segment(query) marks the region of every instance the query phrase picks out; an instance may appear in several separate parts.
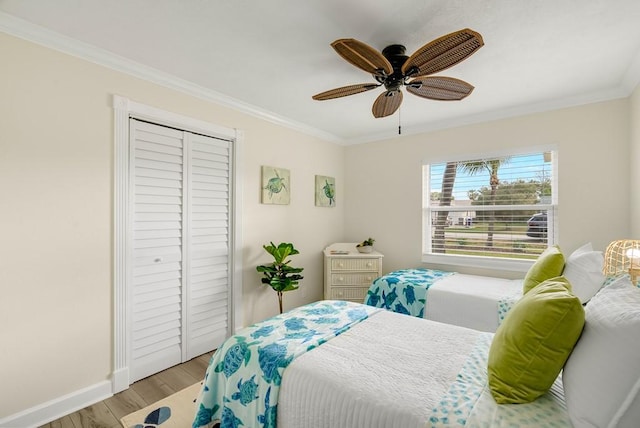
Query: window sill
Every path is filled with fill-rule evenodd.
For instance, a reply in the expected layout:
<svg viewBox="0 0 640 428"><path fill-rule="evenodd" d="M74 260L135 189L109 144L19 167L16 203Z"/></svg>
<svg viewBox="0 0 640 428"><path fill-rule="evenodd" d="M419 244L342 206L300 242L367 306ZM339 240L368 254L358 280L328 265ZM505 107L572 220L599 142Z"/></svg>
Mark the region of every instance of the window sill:
<svg viewBox="0 0 640 428"><path fill-rule="evenodd" d="M432 254L422 254L422 262L443 265L451 265L469 267L500 270L520 272L526 273L536 260L528 259L501 259L489 257L457 255Z"/></svg>

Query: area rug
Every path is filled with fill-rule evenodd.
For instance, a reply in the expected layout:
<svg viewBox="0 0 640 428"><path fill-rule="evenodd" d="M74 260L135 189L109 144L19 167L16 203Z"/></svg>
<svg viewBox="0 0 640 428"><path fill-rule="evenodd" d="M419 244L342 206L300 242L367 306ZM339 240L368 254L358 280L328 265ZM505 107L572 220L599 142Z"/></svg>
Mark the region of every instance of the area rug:
<svg viewBox="0 0 640 428"><path fill-rule="evenodd" d="M191 427L195 414L195 401L199 393L201 386L201 381L195 384L154 403L142 409L123 417L120 421L124 428L150 428L154 427L165 428L182 428Z"/></svg>

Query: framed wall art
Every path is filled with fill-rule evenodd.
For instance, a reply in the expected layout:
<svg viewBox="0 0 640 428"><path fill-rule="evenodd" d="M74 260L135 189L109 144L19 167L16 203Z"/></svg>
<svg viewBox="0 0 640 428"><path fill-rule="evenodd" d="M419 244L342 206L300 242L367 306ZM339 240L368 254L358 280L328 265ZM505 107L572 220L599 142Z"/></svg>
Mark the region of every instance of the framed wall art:
<svg viewBox="0 0 640 428"><path fill-rule="evenodd" d="M326 176L316 175L315 178L315 205L322 207L335 207L336 202L335 189L335 178Z"/></svg>
<svg viewBox="0 0 640 428"><path fill-rule="evenodd" d="M261 166L261 188L262 192L261 201L264 204L271 204L288 205L290 201L291 182L290 181L290 171L287 169L268 166Z"/></svg>

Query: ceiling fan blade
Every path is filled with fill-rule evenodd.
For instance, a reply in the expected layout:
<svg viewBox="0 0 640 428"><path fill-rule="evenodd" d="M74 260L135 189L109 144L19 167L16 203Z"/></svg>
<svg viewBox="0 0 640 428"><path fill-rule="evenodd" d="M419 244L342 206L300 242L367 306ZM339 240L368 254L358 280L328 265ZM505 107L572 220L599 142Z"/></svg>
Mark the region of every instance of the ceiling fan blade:
<svg viewBox="0 0 640 428"><path fill-rule="evenodd" d="M315 100L327 100L351 95L371 90L381 86L381 84L368 83L364 84L359 84L336 88L311 96Z"/></svg>
<svg viewBox="0 0 640 428"><path fill-rule="evenodd" d="M403 98L403 93L399 90L392 91L387 91L378 96L373 105L372 110L374 117L379 118L388 116L393 114L399 107L402 102Z"/></svg>
<svg viewBox="0 0 640 428"><path fill-rule="evenodd" d="M427 99L448 101L453 100L461 100L470 94L475 87L464 81L455 78L436 76L430 77L418 77L406 83L406 87L407 91L413 94Z"/></svg>
<svg viewBox="0 0 640 428"><path fill-rule="evenodd" d="M441 37L430 42L419 49L409 57L402 67L402 72L410 77L423 76L433 74L439 72L459 63L469 57L484 45L482 37L479 33L469 29L463 29Z"/></svg>
<svg viewBox="0 0 640 428"><path fill-rule="evenodd" d="M362 42L354 39L338 39L331 44L338 54L348 62L357 67L371 74L378 75L389 75L393 73L393 68L389 61L378 51Z"/></svg>

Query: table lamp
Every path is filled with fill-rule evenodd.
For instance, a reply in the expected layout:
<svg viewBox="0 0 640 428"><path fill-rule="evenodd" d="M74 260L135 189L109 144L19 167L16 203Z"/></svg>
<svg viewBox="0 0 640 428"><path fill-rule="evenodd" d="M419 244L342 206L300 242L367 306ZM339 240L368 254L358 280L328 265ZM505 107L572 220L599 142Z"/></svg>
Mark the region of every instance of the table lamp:
<svg viewBox="0 0 640 428"><path fill-rule="evenodd" d="M640 240L634 240L627 239L623 240L617 240L610 243L606 249L604 257L605 261L603 271L606 276L615 276L624 273L629 273L632 283L637 285L637 280L640 275Z"/></svg>

